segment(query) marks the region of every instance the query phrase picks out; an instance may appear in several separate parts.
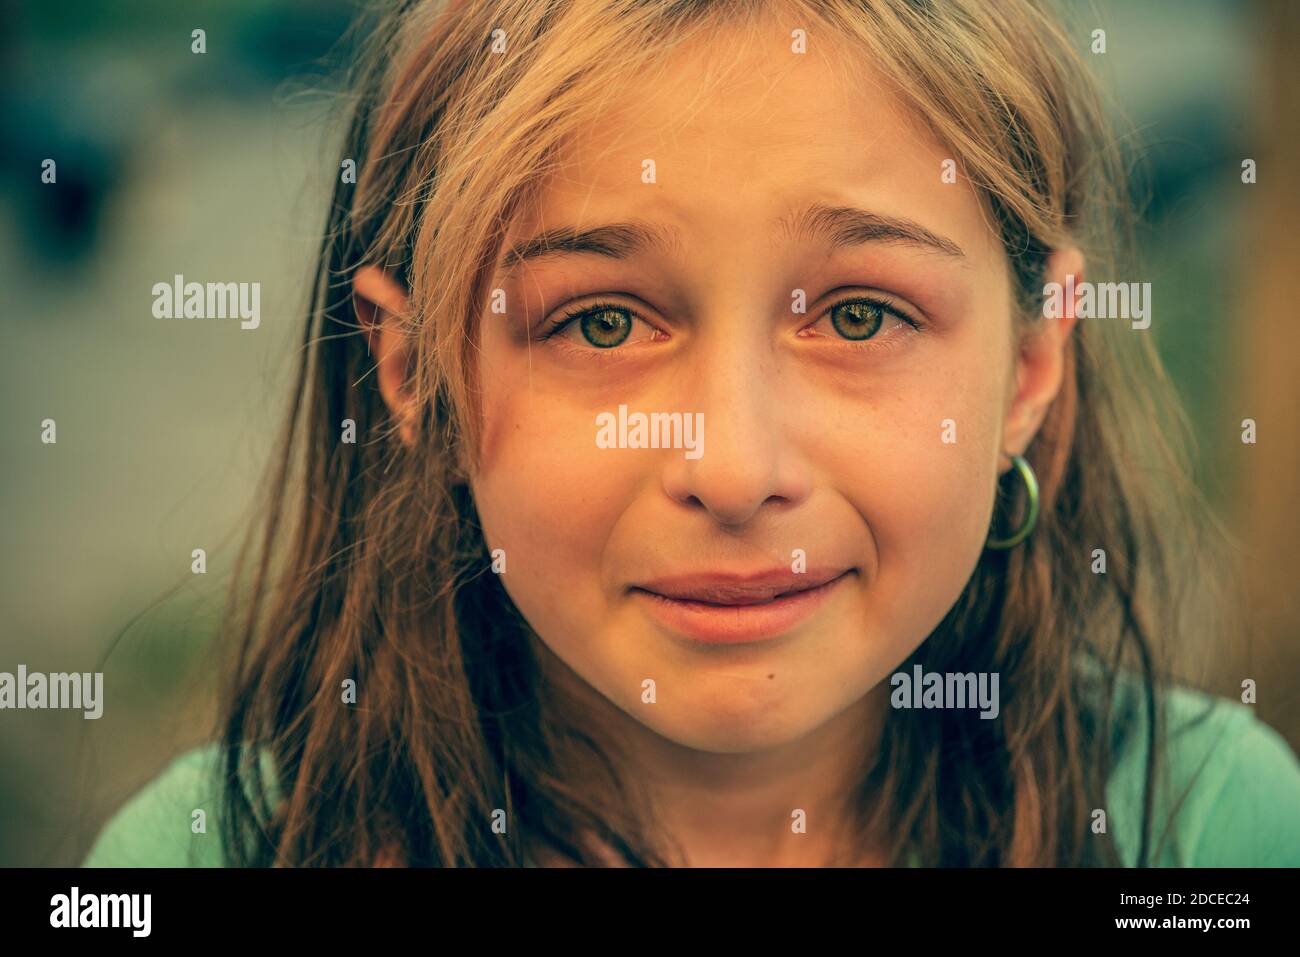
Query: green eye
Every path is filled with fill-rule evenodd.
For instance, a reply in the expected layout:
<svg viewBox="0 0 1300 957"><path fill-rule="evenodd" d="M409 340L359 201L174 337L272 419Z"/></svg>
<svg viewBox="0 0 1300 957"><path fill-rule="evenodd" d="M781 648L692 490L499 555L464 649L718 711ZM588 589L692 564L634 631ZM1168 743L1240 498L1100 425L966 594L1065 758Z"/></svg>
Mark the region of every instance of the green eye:
<svg viewBox="0 0 1300 957"><path fill-rule="evenodd" d="M863 340L875 335L882 325L884 314L882 307L874 303L860 300L841 303L832 308L831 315L832 326L846 339L855 340Z"/></svg>
<svg viewBox="0 0 1300 957"><path fill-rule="evenodd" d="M584 314L579 322L583 335L590 344L599 348L609 348L619 345L631 334L632 318L622 310L610 308L597 308Z"/></svg>

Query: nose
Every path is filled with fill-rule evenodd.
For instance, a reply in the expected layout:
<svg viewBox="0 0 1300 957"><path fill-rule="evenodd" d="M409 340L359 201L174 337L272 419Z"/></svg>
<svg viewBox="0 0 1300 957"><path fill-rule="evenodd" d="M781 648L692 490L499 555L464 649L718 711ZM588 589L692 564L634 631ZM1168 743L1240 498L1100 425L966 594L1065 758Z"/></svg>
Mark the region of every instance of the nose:
<svg viewBox="0 0 1300 957"><path fill-rule="evenodd" d="M785 508L803 501L811 491L810 472L793 439L791 398L780 387L778 362L769 338L752 330L702 345L691 375L692 385L680 394L687 408L703 413L703 454L693 459L677 456L666 458L661 482L667 495L681 504L706 511L719 525L734 528L743 527L765 508Z"/></svg>

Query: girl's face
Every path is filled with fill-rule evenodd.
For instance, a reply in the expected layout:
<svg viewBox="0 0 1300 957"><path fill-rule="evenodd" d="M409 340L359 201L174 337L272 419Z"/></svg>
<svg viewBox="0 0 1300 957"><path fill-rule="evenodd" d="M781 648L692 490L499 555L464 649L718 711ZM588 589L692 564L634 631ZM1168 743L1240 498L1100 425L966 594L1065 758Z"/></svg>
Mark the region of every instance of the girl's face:
<svg viewBox="0 0 1300 957"><path fill-rule="evenodd" d="M471 483L489 549L505 552L504 587L553 655L627 714L676 744L714 752L752 751L796 740L863 700L926 638L959 596L985 546L1002 452L1023 450L1036 418L1017 386L1018 365L1006 258L966 180L944 182L946 152L878 85L842 80L838 56L792 55L777 30L771 47L737 51L734 73L708 88L708 49L686 49L653 82L610 99L606 116L574 143L534 206L512 224L506 251L553 229L574 240L512 264L504 252L492 286L504 291L505 313L486 307L482 317L483 459ZM637 417L675 413L683 427L661 435L669 447L635 447Z"/></svg>

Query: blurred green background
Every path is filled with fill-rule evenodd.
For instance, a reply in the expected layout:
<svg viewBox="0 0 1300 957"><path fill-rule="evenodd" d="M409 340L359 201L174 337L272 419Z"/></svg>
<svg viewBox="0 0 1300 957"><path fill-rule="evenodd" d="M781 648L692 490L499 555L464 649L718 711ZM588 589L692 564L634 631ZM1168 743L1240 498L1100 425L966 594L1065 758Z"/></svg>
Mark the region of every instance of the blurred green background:
<svg viewBox="0 0 1300 957"><path fill-rule="evenodd" d="M97 722L73 712L0 711L0 865L76 864L106 816L179 750L207 735L214 671L207 643L224 598L234 547L280 421L315 246L334 177L341 105L334 94L348 49L337 44L357 8L334 0L137 1L129 4L1 2L0 301L4 332L1 429L4 547L0 549L0 671L104 671L108 708ZM1240 158L1266 155L1262 143L1271 125L1295 121L1294 103L1278 106L1273 71L1292 72L1286 58L1267 53L1279 7L1219 0L1074 3L1080 45L1137 132L1128 143L1144 213L1142 273L1154 286L1154 333L1201 436L1198 479L1229 516L1250 493L1238 435L1255 356L1286 347L1270 342L1252 353L1268 318L1249 293L1270 205L1240 183ZM245 332L235 323L160 323L151 316L151 285L177 273L196 280L258 281L262 284L261 328ZM1269 625L1294 695L1295 600L1284 594ZM1293 426L1297 381L1284 379L1270 397L1269 436ZM1261 714L1300 743L1294 704L1261 700ZM1093 26L1107 30L1107 54L1086 54ZM57 158L58 188L40 184L40 163ZM207 549L207 575L190 574L191 549ZM40 444L40 421L57 420L58 444ZM189 51L194 28L206 29L207 53ZM1231 694L1239 681L1229 668L1220 690ZM1226 635L1221 661L1239 660ZM1275 519L1294 531L1294 511Z"/></svg>

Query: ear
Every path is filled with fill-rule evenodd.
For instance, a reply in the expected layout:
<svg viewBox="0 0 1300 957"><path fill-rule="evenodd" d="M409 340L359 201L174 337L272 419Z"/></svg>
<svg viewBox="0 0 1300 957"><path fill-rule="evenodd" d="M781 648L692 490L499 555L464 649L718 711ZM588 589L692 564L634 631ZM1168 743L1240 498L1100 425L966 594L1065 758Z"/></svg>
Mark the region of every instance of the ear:
<svg viewBox="0 0 1300 957"><path fill-rule="evenodd" d="M410 361L412 356L408 337L400 327L400 320L408 314L408 296L402 285L376 266L366 265L357 270L352 283L355 310L365 332L370 353L376 360L376 374L381 395L399 427L400 439L408 446L414 443L415 405L407 385Z"/></svg>
<svg viewBox="0 0 1300 957"><path fill-rule="evenodd" d="M1075 322L1075 302L1064 302L1061 318L1039 317L1019 341L1015 366L1015 382L1004 422L1002 451L1008 454L1022 454L1037 433L1062 383L1065 370L1066 351ZM1084 260L1081 251L1073 247L1055 250L1048 258L1044 274L1044 283L1058 283L1064 290L1067 275L1073 275L1075 285L1083 280ZM1010 469L1009 459L1004 465L1001 470Z"/></svg>

